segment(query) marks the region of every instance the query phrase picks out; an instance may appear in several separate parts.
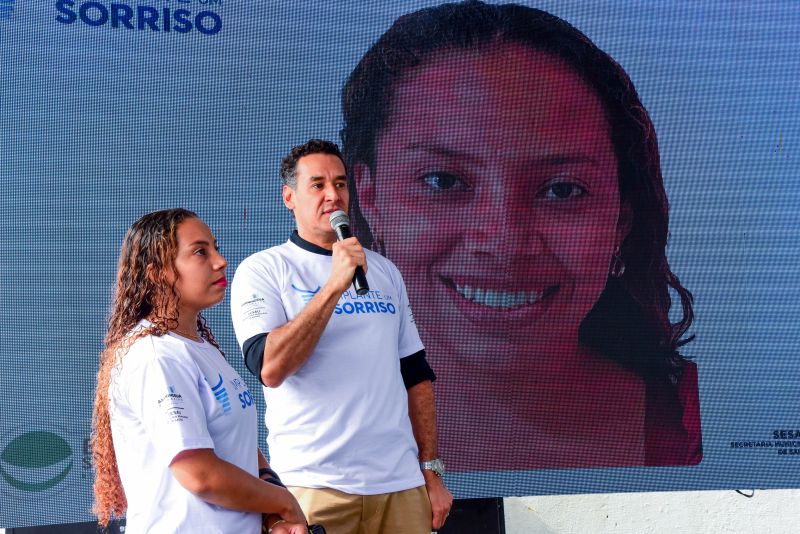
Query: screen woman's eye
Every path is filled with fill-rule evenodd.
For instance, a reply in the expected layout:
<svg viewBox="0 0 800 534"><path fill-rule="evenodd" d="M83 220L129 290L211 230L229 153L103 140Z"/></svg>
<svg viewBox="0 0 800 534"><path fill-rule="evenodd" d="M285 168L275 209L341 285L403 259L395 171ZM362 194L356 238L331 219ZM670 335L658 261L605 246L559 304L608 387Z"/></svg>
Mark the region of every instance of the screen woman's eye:
<svg viewBox="0 0 800 534"><path fill-rule="evenodd" d="M555 200L564 200L583 197L587 194L587 190L577 183L566 181L557 181L549 184L541 190L539 197Z"/></svg>
<svg viewBox="0 0 800 534"><path fill-rule="evenodd" d="M464 190L468 188L462 179L452 174L444 172L434 172L423 175L422 181L432 189L440 191L451 190Z"/></svg>

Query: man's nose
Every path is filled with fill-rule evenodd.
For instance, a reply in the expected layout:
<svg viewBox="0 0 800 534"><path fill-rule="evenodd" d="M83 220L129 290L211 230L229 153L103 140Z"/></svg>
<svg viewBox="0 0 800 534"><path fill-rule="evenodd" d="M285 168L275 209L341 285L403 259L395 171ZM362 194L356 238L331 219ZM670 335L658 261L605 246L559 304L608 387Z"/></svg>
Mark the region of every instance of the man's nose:
<svg viewBox="0 0 800 534"><path fill-rule="evenodd" d="M330 201L337 202L340 200L341 196L339 188L334 184L328 184L325 189L325 198Z"/></svg>

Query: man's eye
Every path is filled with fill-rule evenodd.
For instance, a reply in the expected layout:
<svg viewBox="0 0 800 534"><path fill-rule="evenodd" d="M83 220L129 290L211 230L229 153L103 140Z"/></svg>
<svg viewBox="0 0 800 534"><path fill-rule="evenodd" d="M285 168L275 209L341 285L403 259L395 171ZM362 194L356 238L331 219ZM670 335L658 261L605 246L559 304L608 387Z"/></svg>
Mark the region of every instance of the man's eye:
<svg viewBox="0 0 800 534"><path fill-rule="evenodd" d="M429 173L423 176L422 179L427 185L433 189L437 190L466 189L466 184L458 177L452 174L441 172L437 172L433 173Z"/></svg>
<svg viewBox="0 0 800 534"><path fill-rule="evenodd" d="M563 200L585 196L587 193L586 189L576 183L568 182L556 182L550 184L541 191L540 195L542 197L555 200Z"/></svg>

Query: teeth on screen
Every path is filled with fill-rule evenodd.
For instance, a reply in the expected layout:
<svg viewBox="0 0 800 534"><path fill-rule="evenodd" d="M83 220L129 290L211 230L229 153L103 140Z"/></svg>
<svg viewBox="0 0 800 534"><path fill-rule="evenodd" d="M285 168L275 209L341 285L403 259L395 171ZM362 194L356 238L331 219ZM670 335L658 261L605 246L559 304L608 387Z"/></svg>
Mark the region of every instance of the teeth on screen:
<svg viewBox="0 0 800 534"><path fill-rule="evenodd" d="M477 288L467 285L461 285L455 284L456 291L464 298L473 302L494 308L513 308L536 303L541 298L541 294L537 292L527 291L509 292L499 291Z"/></svg>

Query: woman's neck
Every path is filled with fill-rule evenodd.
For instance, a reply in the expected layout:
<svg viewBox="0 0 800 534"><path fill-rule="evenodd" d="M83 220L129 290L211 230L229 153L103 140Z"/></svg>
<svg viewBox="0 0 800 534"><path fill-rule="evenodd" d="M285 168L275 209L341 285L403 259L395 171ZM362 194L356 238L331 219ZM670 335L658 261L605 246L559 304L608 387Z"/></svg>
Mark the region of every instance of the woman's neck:
<svg viewBox="0 0 800 534"><path fill-rule="evenodd" d="M197 327L198 319L198 314L191 314L181 313L178 318L178 324L172 331L182 336L195 341L200 341L201 337Z"/></svg>

